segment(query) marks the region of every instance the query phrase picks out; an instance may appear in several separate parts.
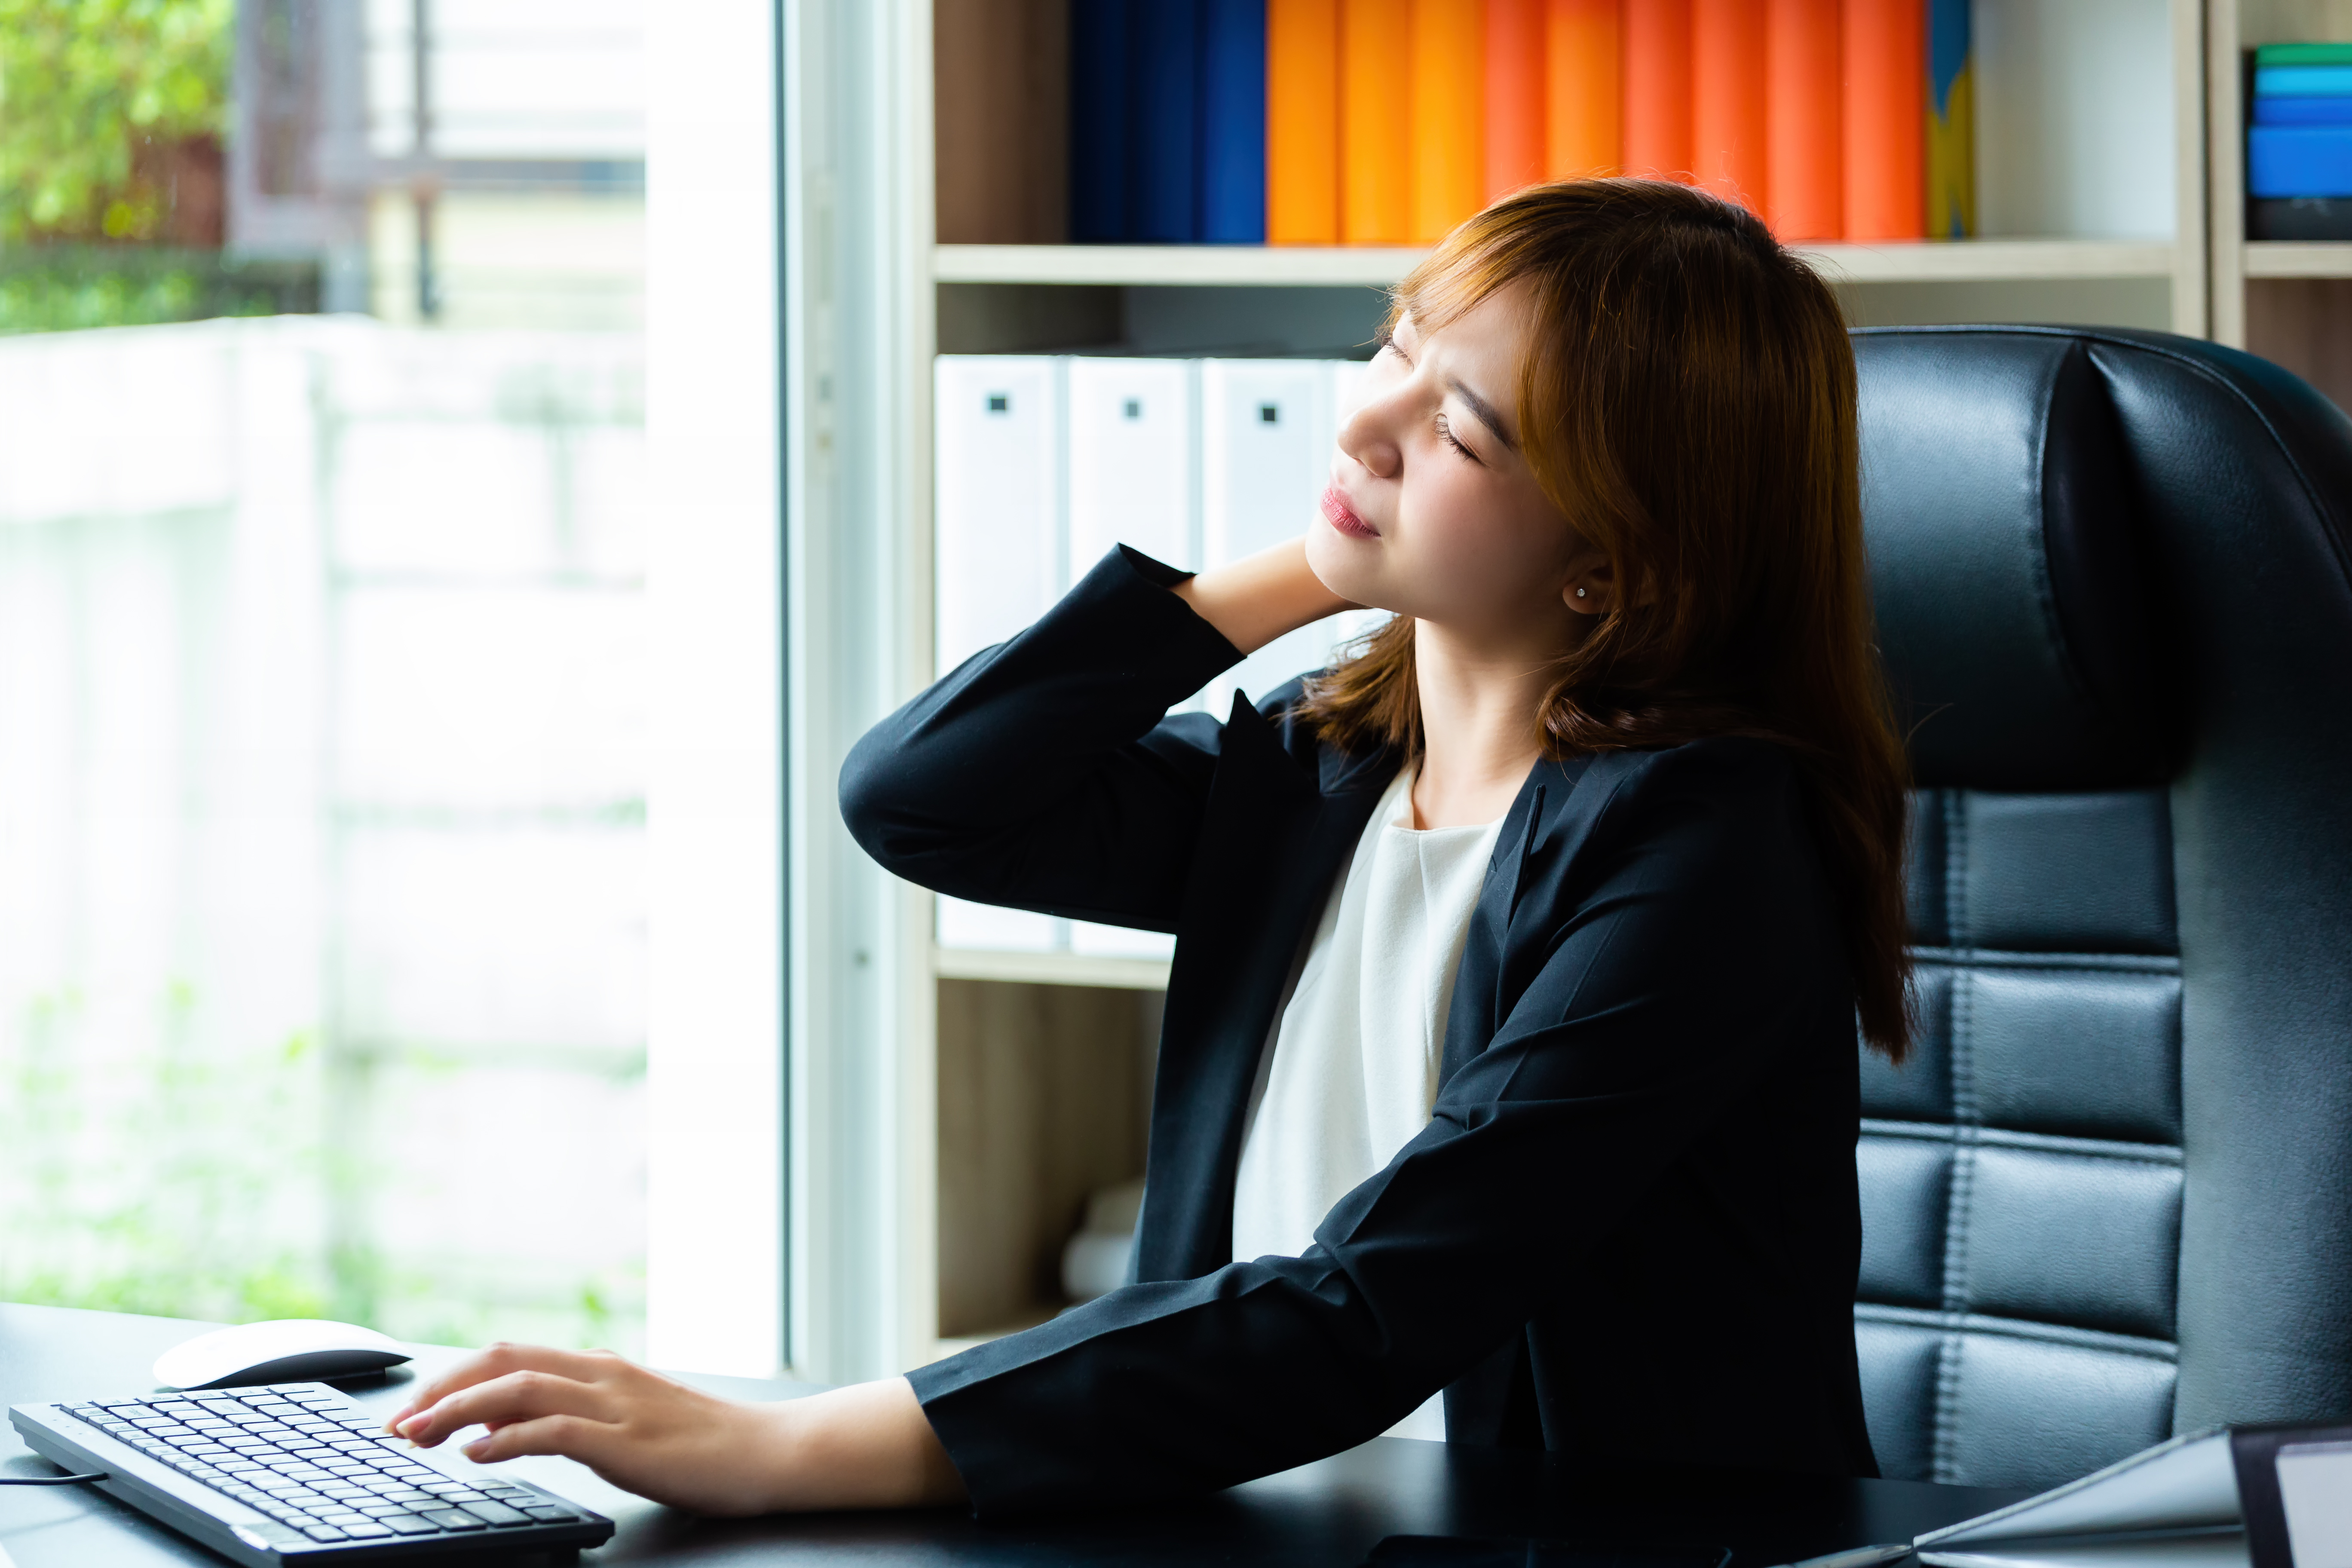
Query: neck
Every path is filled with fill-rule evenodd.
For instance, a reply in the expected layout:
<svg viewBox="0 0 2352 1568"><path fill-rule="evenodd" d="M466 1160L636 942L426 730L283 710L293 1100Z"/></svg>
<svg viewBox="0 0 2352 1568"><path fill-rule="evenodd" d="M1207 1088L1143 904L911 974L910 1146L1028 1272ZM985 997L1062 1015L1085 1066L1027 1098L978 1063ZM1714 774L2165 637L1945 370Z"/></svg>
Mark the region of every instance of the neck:
<svg viewBox="0 0 2352 1568"><path fill-rule="evenodd" d="M1414 663L1424 749L1412 791L1414 826L1423 829L1488 824L1505 815L1540 754L1539 708L1555 673L1556 649L1504 645L1482 647L1424 620L1415 626Z"/></svg>

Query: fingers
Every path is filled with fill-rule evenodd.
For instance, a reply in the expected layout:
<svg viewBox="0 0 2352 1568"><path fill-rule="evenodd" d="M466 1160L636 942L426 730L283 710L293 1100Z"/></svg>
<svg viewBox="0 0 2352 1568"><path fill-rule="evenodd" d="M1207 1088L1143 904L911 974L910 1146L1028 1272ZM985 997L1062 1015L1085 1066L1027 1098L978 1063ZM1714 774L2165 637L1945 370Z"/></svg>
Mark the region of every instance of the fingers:
<svg viewBox="0 0 2352 1568"><path fill-rule="evenodd" d="M611 1449L621 1435L618 1427L575 1415L562 1414L510 1422L461 1449L467 1459L479 1464L490 1464L525 1456L557 1455L573 1458L598 1469L611 1456Z"/></svg>
<svg viewBox="0 0 2352 1568"><path fill-rule="evenodd" d="M600 1373L618 1363L617 1359L603 1352L578 1352L501 1342L492 1345L421 1386L404 1407L385 1423L385 1430L395 1430L399 1423L461 1389L518 1372L529 1371L551 1373L582 1382L595 1382Z"/></svg>
<svg viewBox="0 0 2352 1568"><path fill-rule="evenodd" d="M541 1371L515 1371L450 1393L416 1414L399 1421L393 1429L421 1447L433 1447L456 1431L478 1423L505 1426L551 1416L577 1416L598 1420L611 1419L614 1400L608 1391L593 1384Z"/></svg>

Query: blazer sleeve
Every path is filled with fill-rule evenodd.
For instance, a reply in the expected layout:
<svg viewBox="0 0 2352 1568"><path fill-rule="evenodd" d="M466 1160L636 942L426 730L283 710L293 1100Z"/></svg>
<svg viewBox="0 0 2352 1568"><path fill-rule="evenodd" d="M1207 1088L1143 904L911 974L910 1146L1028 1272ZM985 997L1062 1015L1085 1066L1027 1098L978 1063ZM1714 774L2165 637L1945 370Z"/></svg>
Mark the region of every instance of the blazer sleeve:
<svg viewBox="0 0 2352 1568"><path fill-rule="evenodd" d="M1188 576L1122 545L1106 556L1042 620L1005 643L979 653L866 733L851 751L839 777L840 809L854 837L881 866L911 881L955 897L1077 919L1173 931L1223 729L1207 714L1167 715L1167 710L1243 656L1170 588Z"/></svg>
<svg viewBox="0 0 2352 1568"><path fill-rule="evenodd" d="M1818 1042L1851 1012L1850 987L1794 794L1793 769L1761 744L1702 742L1668 752L1600 758L1585 778L1607 795L1559 900L1549 956L1486 1047L1440 1088L1432 1121L1382 1170L1336 1205L1303 1256L1240 1261L1198 1279L1129 1285L1034 1329L915 1371L911 1384L982 1514L1099 1504L1206 1490L1297 1466L1377 1436L1498 1347L1547 1301L1577 1288L1580 1268L1674 1166L1800 1041Z"/></svg>

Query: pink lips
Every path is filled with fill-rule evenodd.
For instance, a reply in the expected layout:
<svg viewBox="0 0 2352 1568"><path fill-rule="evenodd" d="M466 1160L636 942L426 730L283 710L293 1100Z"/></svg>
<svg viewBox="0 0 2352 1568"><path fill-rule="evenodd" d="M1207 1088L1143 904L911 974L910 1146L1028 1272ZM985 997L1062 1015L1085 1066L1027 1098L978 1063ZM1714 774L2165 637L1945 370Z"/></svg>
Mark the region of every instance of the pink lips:
<svg viewBox="0 0 2352 1568"><path fill-rule="evenodd" d="M1323 492L1319 503L1320 513L1335 531L1346 536L1362 539L1379 538L1378 531L1349 508L1337 486L1330 486Z"/></svg>

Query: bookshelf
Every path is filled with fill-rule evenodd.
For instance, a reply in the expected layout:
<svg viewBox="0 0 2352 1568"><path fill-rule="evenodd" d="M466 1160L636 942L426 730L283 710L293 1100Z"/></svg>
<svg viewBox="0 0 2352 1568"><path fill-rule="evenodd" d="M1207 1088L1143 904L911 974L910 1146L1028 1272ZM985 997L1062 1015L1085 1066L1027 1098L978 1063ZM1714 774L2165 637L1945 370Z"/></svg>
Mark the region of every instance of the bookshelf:
<svg viewBox="0 0 2352 1568"><path fill-rule="evenodd" d="M1859 323L2046 321L2147 327L2243 341L2248 292L2319 290L2352 331L2352 246L2246 247L2208 222L2208 212L2236 212L2233 76L2211 59L2234 59L2239 39L2324 12L2335 37L2352 37L2352 0L1976 0L1980 239L1948 243L1819 246L1806 250ZM1066 0L901 0L925 45L894 163L902 214L890 270L911 287L905 441L928 440L929 353L1329 353L1366 344L1390 287L1421 258L1419 248L1065 245ZM899 1206L908 1290L934 1292L936 1311L910 1300L900 1358L907 1365L1041 1320L1055 1310L1052 1266L1087 1187L1141 1171L1143 1113L1167 963L1069 954L945 951L935 942L929 897L903 889L900 1009L903 1124L937 1159L907 1163L907 1179L925 1185ZM914 500L901 602L917 617L930 602L929 506ZM903 451L901 470L928 474L928 453ZM2278 308L2265 300L2254 311L2267 331Z"/></svg>
<svg viewBox="0 0 2352 1568"><path fill-rule="evenodd" d="M2261 44L2293 41L2352 41L2352 4L2345 0L2208 0L2206 22L2212 334L2217 340L2261 354L2304 376L2342 406L2352 407L2352 243L2308 243L2248 240L2245 228L2244 131L2247 119L2248 53Z"/></svg>
<svg viewBox="0 0 2352 1568"><path fill-rule="evenodd" d="M933 248L932 278L940 283L1134 286L1388 287L1399 281L1426 253L1419 248L1381 247L1077 246L941 244ZM1807 247L1801 252L1831 278L1857 283L2101 278L2171 278L2179 263L2176 247L2168 241L2027 237L1966 242Z"/></svg>

